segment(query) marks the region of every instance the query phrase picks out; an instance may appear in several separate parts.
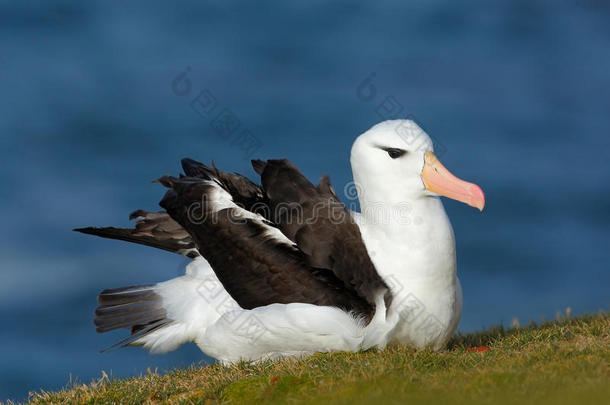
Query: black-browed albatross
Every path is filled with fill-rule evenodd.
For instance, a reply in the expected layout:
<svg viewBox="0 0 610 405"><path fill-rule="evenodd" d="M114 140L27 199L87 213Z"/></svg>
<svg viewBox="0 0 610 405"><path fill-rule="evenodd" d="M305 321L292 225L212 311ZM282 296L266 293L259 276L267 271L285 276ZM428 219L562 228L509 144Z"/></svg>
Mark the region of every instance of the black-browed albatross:
<svg viewBox="0 0 610 405"><path fill-rule="evenodd" d="M134 211L129 218L138 220L133 229L85 227L78 232L143 244L191 257L184 276L155 284L103 290L98 297L95 321L98 333L126 327L132 334L116 345L140 345L154 353L168 352L187 342L195 342L203 352L224 363L281 358L335 350L352 351L384 346L392 342L441 349L457 327L462 311L461 288L456 273L455 241L452 228L438 195L446 196L483 210L485 197L479 187L456 178L435 158L430 137L411 120L392 120L377 124L357 138L351 149L351 162L361 213L349 211L340 201L326 176L314 187L289 160L253 160L253 168L261 177L261 186L239 174L223 172L190 159L182 160L183 176L164 176L157 181L168 189L160 203L163 212Z"/></svg>

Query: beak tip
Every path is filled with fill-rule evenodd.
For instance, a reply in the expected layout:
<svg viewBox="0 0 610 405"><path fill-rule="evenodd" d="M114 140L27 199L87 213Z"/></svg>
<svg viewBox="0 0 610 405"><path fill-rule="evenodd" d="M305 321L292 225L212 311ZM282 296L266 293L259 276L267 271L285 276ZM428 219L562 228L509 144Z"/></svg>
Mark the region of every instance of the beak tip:
<svg viewBox="0 0 610 405"><path fill-rule="evenodd" d="M485 206L485 197L484 193L481 188L477 185L473 183L470 190L472 197L473 206L477 208L482 212Z"/></svg>
<svg viewBox="0 0 610 405"><path fill-rule="evenodd" d="M464 181L456 177L447 170L438 160L433 152L426 152L424 159L424 166L421 173L422 180L426 189L436 194L456 200L483 211L485 204L485 197L483 192L478 185Z"/></svg>

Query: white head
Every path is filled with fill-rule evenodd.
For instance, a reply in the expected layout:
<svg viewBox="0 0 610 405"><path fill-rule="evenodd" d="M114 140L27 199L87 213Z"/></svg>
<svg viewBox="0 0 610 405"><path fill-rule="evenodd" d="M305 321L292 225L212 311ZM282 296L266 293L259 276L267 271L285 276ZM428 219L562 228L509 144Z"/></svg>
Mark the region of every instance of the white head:
<svg viewBox="0 0 610 405"><path fill-rule="evenodd" d="M429 136L412 120L390 120L379 123L358 137L352 146L350 159L354 178L361 204L376 203L396 204L441 195L460 201L482 210L485 202L483 193L477 185L460 180L449 172L434 155L433 143Z"/></svg>

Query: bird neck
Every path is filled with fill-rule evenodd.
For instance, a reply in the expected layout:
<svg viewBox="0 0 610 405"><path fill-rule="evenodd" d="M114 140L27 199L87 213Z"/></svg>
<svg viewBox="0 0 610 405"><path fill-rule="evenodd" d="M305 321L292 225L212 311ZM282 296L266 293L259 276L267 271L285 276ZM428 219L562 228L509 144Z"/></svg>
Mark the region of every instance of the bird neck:
<svg viewBox="0 0 610 405"><path fill-rule="evenodd" d="M443 278L451 281L455 279L456 270L455 241L452 227L440 199L435 196L424 196L399 202L394 201L385 203L366 200L361 200L361 214L359 224L367 250L380 274L400 274L402 278Z"/></svg>

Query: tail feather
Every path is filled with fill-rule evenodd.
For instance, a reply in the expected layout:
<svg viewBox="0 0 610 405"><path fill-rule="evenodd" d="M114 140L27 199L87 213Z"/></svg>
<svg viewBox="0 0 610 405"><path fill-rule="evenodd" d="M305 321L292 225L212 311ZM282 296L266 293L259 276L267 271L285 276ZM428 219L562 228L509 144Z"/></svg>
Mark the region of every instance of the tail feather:
<svg viewBox="0 0 610 405"><path fill-rule="evenodd" d="M132 336L135 332L139 334L150 325L162 321L167 320L167 314L162 304L162 298L154 290L154 285L147 286L135 286L116 289L110 289L102 291L98 297L98 302L100 305L96 308L94 321L97 333L102 333L122 328L126 328L132 330Z"/></svg>
<svg viewBox="0 0 610 405"><path fill-rule="evenodd" d="M111 350L118 348L130 346L141 346L146 344L142 342L138 342L138 338L139 339L148 335L167 325L171 324L171 320L164 319L149 323L148 325L143 325L138 327L134 327L131 335L117 342L111 346L101 351L102 353Z"/></svg>
<svg viewBox="0 0 610 405"><path fill-rule="evenodd" d="M106 307L115 306L126 304L131 304L139 302L153 301L160 296L154 291L155 285L139 285L137 286L133 286L111 289L104 289L99 295L97 300L100 305L99 309Z"/></svg>
<svg viewBox="0 0 610 405"><path fill-rule="evenodd" d="M163 319L163 312L159 311L149 311L151 312L139 313L113 317L110 324L106 324L106 320L98 317L95 321L96 326L96 330L99 334L121 328L126 328L130 329L141 330L143 326L150 322L155 322Z"/></svg>
<svg viewBox="0 0 610 405"><path fill-rule="evenodd" d="M164 353L175 349L187 342L194 341L205 332L207 327L215 322L225 310L230 310L237 305L224 289L219 290L215 287L221 284L207 261L201 257L197 257L187 265L186 275L152 285L145 285L103 290L98 297L98 306L95 311L95 318L94 322L99 333L125 328L130 330L131 334L106 350L127 346L141 346L153 353Z"/></svg>

